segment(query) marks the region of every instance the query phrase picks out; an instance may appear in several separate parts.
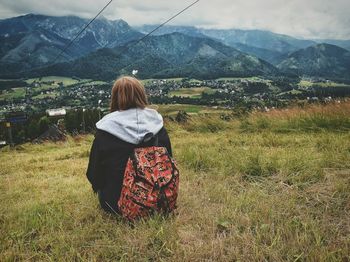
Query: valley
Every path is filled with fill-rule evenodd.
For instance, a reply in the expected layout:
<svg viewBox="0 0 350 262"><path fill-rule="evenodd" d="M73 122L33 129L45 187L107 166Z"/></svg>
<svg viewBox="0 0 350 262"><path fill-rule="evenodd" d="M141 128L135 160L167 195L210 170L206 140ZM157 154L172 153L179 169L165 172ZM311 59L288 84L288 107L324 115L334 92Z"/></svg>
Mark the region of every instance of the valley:
<svg viewBox="0 0 350 262"><path fill-rule="evenodd" d="M283 3L279 1L234 2L196 1L161 25L147 23L160 23L181 5L181 1L151 3L139 1L110 1L100 10L101 1L40 1L2 1L0 16L0 237L0 261L349 261L350 241L350 44L346 3L321 5L316 1ZM122 134L147 132L144 138L157 131L152 127L165 127L171 140L172 154L181 173L176 212L170 216L154 214L133 224L101 211L98 200L86 178L89 156L94 155L99 180L115 162L105 165L113 156L115 139L105 147L93 142L97 122L110 113L111 91L114 81L122 76L133 76L143 82L148 100L147 107L157 110L160 114L148 121L146 115L155 112L135 110L137 118L106 116L112 121L108 130ZM109 188L121 177L114 177L102 182L98 189ZM180 25L171 25L170 20L181 14ZM120 152L124 152L128 141L116 134L122 140ZM157 205L166 191L155 182L160 194ZM33 10L47 14L32 14ZM150 123L151 129L143 128Z"/></svg>
<svg viewBox="0 0 350 262"><path fill-rule="evenodd" d="M321 78L303 78L299 79L254 77L246 78L226 78L211 80L200 80L185 78L157 79L147 79L143 80L151 103L158 104L197 104L209 106L220 106L233 109L239 106L244 106L250 108L262 109L266 107L283 107L297 100L302 101L321 101L339 99L350 96L350 83L337 82ZM44 111L50 108L64 107L69 109L82 107L89 108L99 108L107 110L113 81L106 81L53 76L17 80L0 80L4 86L0 91L0 103L1 107L0 114L12 111L24 110L28 113Z"/></svg>
<svg viewBox="0 0 350 262"><path fill-rule="evenodd" d="M262 112L293 106L303 107L310 104L319 104L338 103L349 100L350 94L350 83L337 82L321 78L268 78L256 77L232 78L226 77L213 80L202 80L186 78L154 79L147 79L143 80L151 107L157 108L164 116L177 121L182 121L184 114L203 114L222 113L222 118L229 119L234 118L246 113L255 111ZM55 76L15 80L0 80L4 87L0 91L0 140L8 140L8 130L5 126L5 122L12 122L12 130L15 143L20 143L39 137L51 124L57 124L59 117L47 117L48 110L60 108L65 110L67 114L61 117L68 123L67 131L75 133L93 132L95 128L95 122L109 112L110 91L114 81L106 81ZM15 122L14 118L19 118L21 122Z"/></svg>
<svg viewBox="0 0 350 262"><path fill-rule="evenodd" d="M347 48L349 43L345 40L308 40L262 30L220 29L209 29L181 26L166 26L139 42L155 25L132 27L126 21L119 19L112 21L105 18L99 19L78 37L72 46L61 56L57 57L65 46L88 20L73 16L56 17L41 15L28 14L21 16L0 20L0 123L12 122L15 142L20 143L34 138L50 125L57 123L57 119L47 118L47 110L60 108L66 110L65 121L69 122L67 131L77 133L94 131L94 123L109 111L110 90L116 78L136 72L136 77L144 82L150 104L161 108L174 108L170 115L174 120L178 112L191 114L201 112L230 112L237 116L247 112L266 111L297 105L302 107L309 104L323 104L346 101L350 95L350 52ZM8 130L1 123L0 128L0 139L6 140Z"/></svg>

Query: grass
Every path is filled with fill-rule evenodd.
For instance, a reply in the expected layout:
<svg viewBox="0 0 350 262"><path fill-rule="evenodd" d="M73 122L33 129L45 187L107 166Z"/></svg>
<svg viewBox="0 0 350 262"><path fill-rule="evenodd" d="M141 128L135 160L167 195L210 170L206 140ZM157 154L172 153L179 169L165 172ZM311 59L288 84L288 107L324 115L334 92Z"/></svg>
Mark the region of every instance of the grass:
<svg viewBox="0 0 350 262"><path fill-rule="evenodd" d="M62 82L64 86L67 86L75 84L80 83L91 81L92 80L85 79L81 79L79 80L68 77L54 76L45 76L47 77L35 78L28 79L25 81L29 84L33 83L34 81L41 82L55 81L56 82Z"/></svg>
<svg viewBox="0 0 350 262"><path fill-rule="evenodd" d="M55 89L59 87L58 83L62 82L64 86L68 86L79 83L83 84L100 85L107 83L103 81L95 81L87 79L82 79L78 80L71 78L67 77L53 76L49 76L45 77L26 79L27 84L31 84L35 81L41 84L40 86L31 88L31 91L42 92ZM25 87L17 87L15 88L11 88L11 91L4 91L0 96L0 100L5 100L16 99L25 97ZM49 94L40 94L32 98L38 100L49 97L53 98L57 96L57 93L53 93ZM44 82L49 82L54 80L54 83L50 84Z"/></svg>
<svg viewBox="0 0 350 262"><path fill-rule="evenodd" d="M182 88L178 90L170 91L168 95L169 95L169 97L177 96L193 98L201 98L203 92L208 94L212 94L216 92L216 90L214 90L208 87L197 87L195 88Z"/></svg>
<svg viewBox="0 0 350 262"><path fill-rule="evenodd" d="M350 250L350 133L343 128L339 131L324 125L317 129L292 128L290 132L281 132L275 127L283 124L286 119L295 119L289 123L289 128L301 118L322 112L329 117L348 118L347 103L340 106L312 107L303 110L293 109L265 114L253 114L242 120L223 121L213 114L209 116L192 115L188 123L179 125L173 122L166 123L181 173L177 216L167 219L156 217L138 223L132 227L102 212L85 176L89 151L93 136L69 138L66 142L37 145L25 144L11 151L7 148L0 150L0 191L0 261L24 260L35 261L87 260L92 261L229 261L349 261ZM255 122L268 120L271 125L259 124L265 128L256 128ZM247 133L244 127L244 121L252 123L253 127Z"/></svg>
<svg viewBox="0 0 350 262"><path fill-rule="evenodd" d="M312 87L313 83L309 81L305 80L301 80L298 85L301 87Z"/></svg>
<svg viewBox="0 0 350 262"><path fill-rule="evenodd" d="M58 96L58 93L56 92L52 92L54 93L44 94L40 94L36 96L33 96L32 99L35 100L40 100L46 98L54 98Z"/></svg>
<svg viewBox="0 0 350 262"><path fill-rule="evenodd" d="M278 96L280 96L289 94L293 95L302 94L302 91L293 89L293 90L288 91L279 93Z"/></svg>
<svg viewBox="0 0 350 262"><path fill-rule="evenodd" d="M25 81L29 84L33 83L35 81L41 83L41 87L38 87L34 89L37 90L45 90L55 88L59 87L58 83L62 82L64 86L68 86L80 83L83 84L100 85L105 84L108 82L88 79L74 79L69 77L53 76L45 76L47 77L35 78L28 79ZM45 84L43 83L46 82L51 82L49 81L54 81L55 83L51 85Z"/></svg>
<svg viewBox="0 0 350 262"><path fill-rule="evenodd" d="M152 105L151 107L155 108L156 109L163 115L175 115L180 111L184 111L189 114L200 114L213 113L217 113L226 112L227 110L222 109L218 109L206 106L199 105L181 104L169 104L165 105Z"/></svg>
<svg viewBox="0 0 350 262"><path fill-rule="evenodd" d="M298 85L300 86L298 87L305 87L303 88L315 86L330 87L347 86L348 86L347 84L334 82L333 81L325 82L312 82L305 80L301 80Z"/></svg>
<svg viewBox="0 0 350 262"><path fill-rule="evenodd" d="M95 81L88 79L82 79L78 80L71 78L67 77L53 76L49 76L45 77L26 79L27 84L31 84L35 81L41 84L40 86L31 88L31 91L42 92L55 89L59 87L58 83L62 82L65 87L72 85L79 83L83 84L98 85L102 85L107 83L103 81ZM25 94L25 88L21 87L11 88L11 91L4 91L0 96L0 100L11 99L24 98ZM51 94L40 94L32 98L35 99L41 99L49 97L55 97L58 95L55 93ZM46 83L46 82L55 81L51 84Z"/></svg>
<svg viewBox="0 0 350 262"><path fill-rule="evenodd" d="M262 113L258 112L251 114L249 119L243 119L241 126L245 131L258 131L266 129L278 132L312 131L316 132L325 130L342 131L350 131L350 101L345 101L341 103L334 102L326 106L312 105L307 106L303 109L299 108L289 108L282 110L273 110L267 113Z"/></svg>
<svg viewBox="0 0 350 262"><path fill-rule="evenodd" d="M144 79L140 81L144 84L150 84L154 81L158 81L162 80L171 81L179 82L184 78L179 77L177 78L170 78L162 79L164 78L158 79L149 78L151 79Z"/></svg>
<svg viewBox="0 0 350 262"><path fill-rule="evenodd" d="M255 77L256 76L252 77L225 77L219 78L216 80L221 81L219 80L224 81L240 80L252 80L256 81L259 80L263 80L259 77Z"/></svg>
<svg viewBox="0 0 350 262"><path fill-rule="evenodd" d="M199 83L199 84L203 81L195 79L191 79L190 78L189 83Z"/></svg>
<svg viewBox="0 0 350 262"><path fill-rule="evenodd" d="M92 82L88 82L88 84L93 85L103 85L108 83L104 81L90 81Z"/></svg>
<svg viewBox="0 0 350 262"><path fill-rule="evenodd" d="M3 94L0 94L0 100L4 100L7 99L7 100L20 98L24 98L25 94L25 88L21 87L15 87L17 88L12 88L10 92L5 90Z"/></svg>

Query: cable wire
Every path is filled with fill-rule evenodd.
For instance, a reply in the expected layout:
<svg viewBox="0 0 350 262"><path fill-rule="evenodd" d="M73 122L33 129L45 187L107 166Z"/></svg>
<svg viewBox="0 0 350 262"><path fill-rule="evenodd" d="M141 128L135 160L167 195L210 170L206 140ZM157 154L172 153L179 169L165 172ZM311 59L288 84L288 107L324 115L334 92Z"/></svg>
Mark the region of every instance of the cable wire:
<svg viewBox="0 0 350 262"><path fill-rule="evenodd" d="M122 48L121 49L117 55L117 57L126 51L133 46L137 45L139 43L148 37L157 30L165 25L178 16L194 5L200 1L201 0L196 0L196 1L187 6L183 9L164 22L142 37L135 42L129 45L127 44ZM132 63L128 64L122 68L126 68L129 67L135 63L136 62L130 62Z"/></svg>
<svg viewBox="0 0 350 262"><path fill-rule="evenodd" d="M77 34L61 51L55 58L52 62L45 65L40 66L32 68L28 70L22 70L16 73L19 74L32 71L32 72L37 69L44 68L54 65L58 58L62 56L62 54L69 55L65 52L73 43L87 28L90 24L94 22L99 15L111 4L113 0L110 0L98 13L93 19L89 21L89 23L84 26ZM122 48L117 56L118 56L131 47L137 44L142 41L148 37L157 30L162 27L194 5L200 1L201 0L196 0L196 1L187 6L183 9L155 28L150 32L143 36L135 42L129 45L125 44L123 48ZM124 68L128 67L134 63L130 63L130 64L124 67Z"/></svg>
<svg viewBox="0 0 350 262"><path fill-rule="evenodd" d="M140 42L142 41L149 36L154 32L172 20L182 13L186 11L188 9L194 5L201 0L198 0L189 5L187 7L180 11L176 14L174 15L166 21L161 24L154 29L138 40L137 41L134 45L135 45Z"/></svg>
<svg viewBox="0 0 350 262"><path fill-rule="evenodd" d="M93 19L80 30L77 34L65 47L56 57L51 64L54 64L57 60L72 44L87 28L90 24L94 22L99 15L111 4L113 0L110 0L98 13Z"/></svg>

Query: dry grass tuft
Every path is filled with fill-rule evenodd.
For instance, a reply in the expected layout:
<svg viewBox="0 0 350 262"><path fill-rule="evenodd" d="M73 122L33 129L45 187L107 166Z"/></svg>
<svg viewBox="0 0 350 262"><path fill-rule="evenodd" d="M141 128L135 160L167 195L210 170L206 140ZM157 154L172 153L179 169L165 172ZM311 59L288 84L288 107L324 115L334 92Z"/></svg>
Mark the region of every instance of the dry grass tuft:
<svg viewBox="0 0 350 262"><path fill-rule="evenodd" d="M266 113L256 112L251 114L248 118L243 120L240 127L245 131L260 131L266 129L277 132L292 132L309 131L313 132L325 130L336 131L350 131L350 101L344 101L340 103L336 102L325 105L308 105L303 108L294 107L282 110L272 110Z"/></svg>

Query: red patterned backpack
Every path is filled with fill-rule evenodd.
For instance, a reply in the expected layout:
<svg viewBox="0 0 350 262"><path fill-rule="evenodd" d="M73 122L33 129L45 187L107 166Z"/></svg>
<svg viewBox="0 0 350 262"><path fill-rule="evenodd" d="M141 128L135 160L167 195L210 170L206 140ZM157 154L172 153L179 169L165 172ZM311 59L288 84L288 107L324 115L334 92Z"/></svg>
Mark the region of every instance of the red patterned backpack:
<svg viewBox="0 0 350 262"><path fill-rule="evenodd" d="M178 194L179 174L175 160L170 156L165 147L151 146L149 147L141 147L134 149L133 154L129 157L124 174L123 184L120 198L118 202L118 208L123 217L131 221L157 213L168 214L176 208L176 202Z"/></svg>

